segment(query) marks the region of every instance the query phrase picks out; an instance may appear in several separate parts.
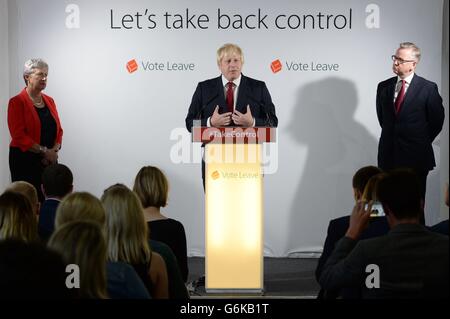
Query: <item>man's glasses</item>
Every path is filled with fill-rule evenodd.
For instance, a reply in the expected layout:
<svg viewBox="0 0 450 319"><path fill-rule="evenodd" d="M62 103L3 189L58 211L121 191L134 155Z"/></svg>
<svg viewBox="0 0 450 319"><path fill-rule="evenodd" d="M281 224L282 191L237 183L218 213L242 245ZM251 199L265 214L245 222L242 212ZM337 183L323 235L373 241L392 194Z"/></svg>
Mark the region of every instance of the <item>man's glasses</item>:
<svg viewBox="0 0 450 319"><path fill-rule="evenodd" d="M403 64L409 62L417 62L413 60L404 60L394 55L391 56L392 60L392 61L397 62L399 64Z"/></svg>

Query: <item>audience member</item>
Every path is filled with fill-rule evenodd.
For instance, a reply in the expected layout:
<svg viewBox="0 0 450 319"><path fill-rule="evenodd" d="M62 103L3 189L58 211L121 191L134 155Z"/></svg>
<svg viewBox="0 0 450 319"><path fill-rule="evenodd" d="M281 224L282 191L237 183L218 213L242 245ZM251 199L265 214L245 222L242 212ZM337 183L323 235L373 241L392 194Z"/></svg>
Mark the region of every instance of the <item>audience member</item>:
<svg viewBox="0 0 450 319"><path fill-rule="evenodd" d="M169 299L190 299L189 293L181 275L178 263L176 257L170 247L164 243L159 241L153 240L149 240L151 250L161 255L164 260L166 266L168 278L168 283Z"/></svg>
<svg viewBox="0 0 450 319"><path fill-rule="evenodd" d="M323 251L319 259L315 274L318 282L324 266L333 251L336 244L344 235L349 225L350 216L348 215L330 221L328 227L327 236L325 240ZM382 170L374 166L367 166L359 169L354 175L352 179L352 185L354 198L356 202L364 198L371 200L373 185L377 179L371 179L380 174ZM367 229L363 233L361 236L362 239L379 236L387 233L389 229L385 216L378 218L374 218ZM325 291L321 289L318 295L318 299L333 299L343 295L344 298L351 298L360 293L353 290L347 289L344 291ZM370 186L366 188L370 180L373 180Z"/></svg>
<svg viewBox="0 0 450 319"><path fill-rule="evenodd" d="M44 169L42 177L42 191L45 197L45 200L42 204L40 211L38 229L39 236L43 241L47 241L53 233L54 229L56 213L59 204L65 196L72 192L73 188L73 177L72 173L68 167L62 164L51 164Z"/></svg>
<svg viewBox="0 0 450 319"><path fill-rule="evenodd" d="M8 191L7 191L0 195L0 240L11 238L19 239L28 242L38 241L37 228L37 224L35 212L34 212L30 202L24 194Z"/></svg>
<svg viewBox="0 0 450 319"><path fill-rule="evenodd" d="M405 170L396 170L386 174L378 183L377 192L378 199L381 203L391 229L387 235L359 241L363 231L368 224L372 210L372 202L367 206L365 201L358 201L353 210L346 235L338 243L325 265L319 280L321 287L326 290L332 290L348 287L361 288L363 298L449 298L449 241L448 237L430 231L420 224L421 204L421 195L418 177L413 171Z"/></svg>
<svg viewBox="0 0 450 319"><path fill-rule="evenodd" d="M25 181L15 181L10 184L6 191L10 191L20 193L26 196L32 206L34 212L36 216L39 215L40 205L36 188L31 184Z"/></svg>
<svg viewBox="0 0 450 319"><path fill-rule="evenodd" d="M168 202L169 183L164 173L156 167L150 166L146 166L141 169L136 176L133 189L138 196L144 209L144 216L149 228L149 232L150 238L167 244L175 254L184 282L186 282L188 277L187 248L185 231L183 225L178 221L164 216L161 212L161 207L166 207Z"/></svg>
<svg viewBox="0 0 450 319"><path fill-rule="evenodd" d="M67 288L65 283L67 275L65 271L66 267L60 255L53 251L38 243L27 243L21 240L13 239L0 240L0 299L18 299L37 300L46 299L50 300L59 299L68 299L74 296L72 291Z"/></svg>
<svg viewBox="0 0 450 319"><path fill-rule="evenodd" d="M76 192L70 194L64 198L58 206L55 221L55 229L68 222L84 220L85 221L91 221L99 223L100 225L104 225L105 221L105 212L102 204L98 198L91 194L86 192Z"/></svg>
<svg viewBox="0 0 450 319"><path fill-rule="evenodd" d="M62 255L65 262L69 265L75 265L79 268L73 272L74 276L80 275L78 279L74 279L74 281L78 280L78 287L71 289L76 289L79 298L94 299L108 299L107 290L106 261L106 243L101 225L97 223L88 221L75 221L63 224L61 227L57 228L49 240L48 247L58 252Z"/></svg>
<svg viewBox="0 0 450 319"><path fill-rule="evenodd" d="M111 299L151 299L150 295L142 281L132 266L126 263L122 262L114 262L108 261L106 266L107 272L107 277L108 293Z"/></svg>
<svg viewBox="0 0 450 319"><path fill-rule="evenodd" d="M105 227L106 216L104 207L98 198L86 192L75 192L64 197L57 210L56 221L55 223L56 229L67 223L78 221L88 221L98 223L101 227ZM123 263L113 261L109 261L106 265L107 273L108 290L109 296L113 299L148 299L150 296L146 288L140 278L132 267Z"/></svg>
<svg viewBox="0 0 450 319"><path fill-rule="evenodd" d="M106 227L108 251L108 259L115 262L119 261L128 263L133 266L147 288L152 298L159 299L168 298L168 277L165 263L161 255L151 251L148 241L148 230L142 212L142 207L136 194L123 185L115 185L105 190L101 200L106 212Z"/></svg>

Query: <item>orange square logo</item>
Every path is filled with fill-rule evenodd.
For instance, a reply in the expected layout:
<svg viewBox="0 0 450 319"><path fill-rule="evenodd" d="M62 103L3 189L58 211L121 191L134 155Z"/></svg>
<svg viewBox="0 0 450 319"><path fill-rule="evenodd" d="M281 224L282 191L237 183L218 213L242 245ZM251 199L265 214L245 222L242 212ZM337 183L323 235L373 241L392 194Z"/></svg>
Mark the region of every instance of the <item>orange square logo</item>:
<svg viewBox="0 0 450 319"><path fill-rule="evenodd" d="M219 172L218 171L214 171L211 175L211 177L214 179L212 180L217 180L220 176Z"/></svg>
<svg viewBox="0 0 450 319"><path fill-rule="evenodd" d="M126 64L126 67L128 71L130 74L136 71L137 71L138 67L138 65L135 59L134 59L130 61Z"/></svg>
<svg viewBox="0 0 450 319"><path fill-rule="evenodd" d="M282 64L280 60L278 59L274 61L271 64L271 69L273 73L276 73L282 70Z"/></svg>

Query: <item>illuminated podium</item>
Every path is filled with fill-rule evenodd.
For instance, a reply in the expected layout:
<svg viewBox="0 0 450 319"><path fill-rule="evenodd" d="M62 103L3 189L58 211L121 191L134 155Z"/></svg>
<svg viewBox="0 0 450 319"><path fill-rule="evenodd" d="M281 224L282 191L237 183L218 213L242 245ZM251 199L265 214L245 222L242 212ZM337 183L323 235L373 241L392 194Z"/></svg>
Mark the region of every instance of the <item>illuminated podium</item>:
<svg viewBox="0 0 450 319"><path fill-rule="evenodd" d="M263 198L263 177L261 157L262 153L262 143L275 142L276 134L276 129L263 127L243 128L235 128L193 127L193 141L205 143L204 159L205 163L205 205L206 219L205 288L208 293L263 293L263 249L264 245L263 234L264 229Z"/></svg>

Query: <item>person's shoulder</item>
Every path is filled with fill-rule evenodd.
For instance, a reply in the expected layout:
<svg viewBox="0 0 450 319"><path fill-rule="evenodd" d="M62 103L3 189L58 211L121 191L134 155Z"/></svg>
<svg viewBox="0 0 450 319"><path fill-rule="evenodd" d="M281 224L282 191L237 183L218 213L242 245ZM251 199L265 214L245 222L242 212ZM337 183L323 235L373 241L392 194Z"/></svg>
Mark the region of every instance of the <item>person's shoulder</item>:
<svg viewBox="0 0 450 319"><path fill-rule="evenodd" d="M16 95L10 98L9 103L10 101L10 104L14 103L23 102L24 100L24 94L26 94L26 92L24 88L23 90Z"/></svg>
<svg viewBox="0 0 450 319"><path fill-rule="evenodd" d="M206 87L212 87L217 85L217 82L221 80L221 78L220 76L218 77L207 79L203 81L199 82L199 86Z"/></svg>
<svg viewBox="0 0 450 319"><path fill-rule="evenodd" d="M340 217L330 220L329 225L329 227L335 227L339 226L344 225L348 226L350 218L350 216L348 215Z"/></svg>
<svg viewBox="0 0 450 319"><path fill-rule="evenodd" d="M174 225L176 227L180 228L184 228L183 224L179 221L171 218L168 218L167 221L171 223L170 224Z"/></svg>
<svg viewBox="0 0 450 319"><path fill-rule="evenodd" d="M380 82L379 81L378 87L383 87L391 85L397 81L397 76L395 76L384 80Z"/></svg>
<svg viewBox="0 0 450 319"><path fill-rule="evenodd" d="M129 264L124 262L118 261L108 261L106 267L108 272L115 273L119 273L124 274L135 271L134 270L134 268Z"/></svg>
<svg viewBox="0 0 450 319"><path fill-rule="evenodd" d="M260 80L256 79L243 75L242 76L242 80L240 81L244 80L247 85L252 86L261 86L265 85L265 82Z"/></svg>
<svg viewBox="0 0 450 319"><path fill-rule="evenodd" d="M415 74L413 78L413 81L416 81L419 85L427 87L437 87L437 84L435 82L428 80L427 79L416 74Z"/></svg>

